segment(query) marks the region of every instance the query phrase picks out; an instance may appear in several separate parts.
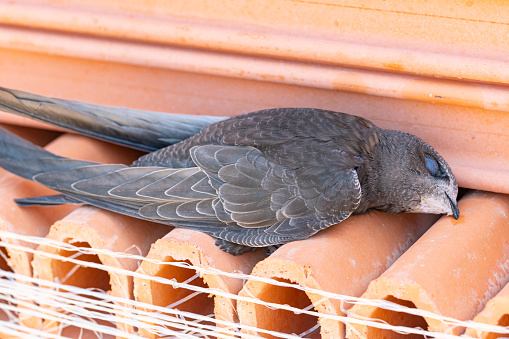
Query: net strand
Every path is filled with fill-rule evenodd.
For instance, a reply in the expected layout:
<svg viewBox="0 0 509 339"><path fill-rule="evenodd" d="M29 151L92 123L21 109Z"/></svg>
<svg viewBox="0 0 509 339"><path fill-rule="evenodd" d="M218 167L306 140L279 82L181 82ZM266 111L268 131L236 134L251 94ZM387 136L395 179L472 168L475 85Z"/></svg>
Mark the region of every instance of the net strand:
<svg viewBox="0 0 509 339"><path fill-rule="evenodd" d="M119 279L120 275L143 279L169 285L175 288L190 289L192 293L173 303L167 308L118 297L104 292L90 290L43 280L5 271L0 272L6 279L0 279L0 296L5 302L0 305L0 309L10 313L9 318L17 318L12 314L17 312L16 304L23 306L23 312L33 311L30 315L47 317L47 310L34 310L34 304L23 302L32 298L40 302L43 294L50 305L75 315L64 319L68 325L79 325L86 329L95 328L100 333L119 335L119 330L111 326L91 325L95 321L89 320L76 320L77 315L106 321L112 324L118 323L144 329L150 332L168 336L188 336L183 331L206 337L211 336L233 337L238 336L240 330L262 333L284 338L297 338L307 335L318 328L318 324L298 335L293 335L262 329L187 312L180 311L174 308L202 293L210 294L233 300L260 304L272 309L278 309L342 322L355 332L353 324L369 326L409 334L417 334L442 338L458 338L450 333L437 333L417 328L392 325L377 319L322 313L312 310L328 299L335 299L341 301L342 309L344 304L357 304L376 307L391 311L401 312L443 322L450 328L459 327L472 328L482 332L509 334L509 328L497 325L477 323L472 321L464 321L440 315L424 310L404 306L385 300L375 300L353 297L305 287L299 285L251 275L240 272L225 272L209 267L197 267L185 262L168 262L143 257L139 248L131 246L123 252L113 252L109 250L78 246L45 238L22 235L10 232L0 231L0 246L13 251L20 251L75 264L61 281L66 281L81 267L89 267L106 271L112 278ZM212 274L236 279L260 281L272 285L291 288L322 296L318 302L301 309L285 305L263 301L251 296L242 296L217 289L196 286L188 283L206 274ZM78 259L82 254L91 254L119 259L135 260L138 264L145 260L160 265L167 265L194 270L195 274L182 283L162 277L151 276L121 268ZM21 243L49 246L53 249L76 252L67 257L21 245ZM7 326L1 323L9 333L13 331L23 331L23 325ZM12 269L10 259L0 250L2 257ZM182 332L168 331L168 327L178 328ZM203 324L205 321L222 327ZM131 339L139 336L126 336ZM121 336L127 335L123 330ZM65 296L61 290L67 291ZM62 316L58 311L56 316ZM345 315L349 313L343 309ZM146 323L153 323L149 327Z"/></svg>

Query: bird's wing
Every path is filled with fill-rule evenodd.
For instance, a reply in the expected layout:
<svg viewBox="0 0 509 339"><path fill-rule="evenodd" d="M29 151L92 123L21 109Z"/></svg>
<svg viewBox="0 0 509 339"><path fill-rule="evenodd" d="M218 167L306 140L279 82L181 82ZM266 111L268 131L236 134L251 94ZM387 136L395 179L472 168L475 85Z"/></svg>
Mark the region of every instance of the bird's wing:
<svg viewBox="0 0 509 339"><path fill-rule="evenodd" d="M304 158L306 153L306 143L319 143L325 147L329 145L342 152L349 159L356 156L365 156L379 140L380 129L364 118L337 112L308 108L276 108L249 113L234 117L206 126L199 134L174 145L153 152L139 158L133 165L138 166L189 167L195 166L189 157L189 152L192 147L214 144L218 145L249 146L261 149L266 157L271 161L284 166L296 167L305 165L306 159L299 158L299 152ZM353 164L342 162L349 166ZM291 149L295 145L295 152Z"/></svg>
<svg viewBox="0 0 509 339"><path fill-rule="evenodd" d="M358 205L360 196L360 187L355 170L339 170L334 167L323 167L318 163L306 170L287 169L267 159L261 151L252 147L236 146L208 145L191 148L191 154L198 167L179 169L172 169L161 167L128 167L124 165L109 165L83 162L57 157L49 157L43 149L37 150L45 157L37 158L31 153L29 158L17 159L0 159L0 165L16 173L28 167L37 169L37 173L32 173L31 179L64 194L69 198L128 215L161 223L195 229L226 240L249 246L261 247L306 238L320 230L348 217Z"/></svg>
<svg viewBox="0 0 509 339"><path fill-rule="evenodd" d="M0 162L0 166L21 174L29 161L34 163L33 168L40 169L32 178L72 198L114 211L162 223L196 229L225 240L249 246L261 247L306 238L322 229L347 218L358 207L361 196L361 187L356 169L363 164L364 153L377 141L376 127L363 119L333 112L308 109L262 111L206 128L199 139L199 145L185 144L185 152L197 166L183 169L169 169L149 162L133 167L77 162L75 168L69 159L48 156L48 152L36 147L23 152L23 159L15 159L16 147L29 147L23 142L12 141L12 149ZM289 114L295 114L295 126L288 122Z"/></svg>
<svg viewBox="0 0 509 339"><path fill-rule="evenodd" d="M185 115L145 111L88 104L82 102L50 98L25 92L0 87L0 110L12 113L67 129L89 136L145 151L154 151L181 141L199 133L204 126L226 119L223 117Z"/></svg>
<svg viewBox="0 0 509 339"><path fill-rule="evenodd" d="M250 146L264 149L264 154L273 160L279 163L277 156L286 154L279 151L278 145L289 145L293 147L293 142L317 142L323 144L334 144L335 148L347 154L356 155L362 155L368 153L373 146L379 142L379 128L369 121L361 117L344 113L312 108L277 108L255 112L232 118L206 128L204 132L213 136L218 135L222 144ZM272 147L274 156L267 151ZM289 152L293 155L297 152ZM221 132L217 133L218 128Z"/></svg>
<svg viewBox="0 0 509 339"><path fill-rule="evenodd" d="M306 162L306 168L289 168L271 161L258 149L251 147L208 145L195 147L191 151L193 161L208 174L211 183L218 191L218 202L230 217L226 222L227 226L213 234L219 238L249 246L264 246L306 238L320 230L347 218L359 206L361 195L361 187L353 165L358 164L354 160L346 161L340 151L322 155L322 150L308 148L308 158L329 156L329 160L337 163L330 166L318 160Z"/></svg>

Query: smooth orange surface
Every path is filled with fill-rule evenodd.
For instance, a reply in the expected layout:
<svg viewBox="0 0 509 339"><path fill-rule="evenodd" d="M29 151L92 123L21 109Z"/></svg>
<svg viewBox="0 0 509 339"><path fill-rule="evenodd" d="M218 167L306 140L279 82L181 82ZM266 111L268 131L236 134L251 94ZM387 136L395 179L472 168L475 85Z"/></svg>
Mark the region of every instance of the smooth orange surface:
<svg viewBox="0 0 509 339"><path fill-rule="evenodd" d="M509 280L509 246L509 196L505 195L475 191L461 199L458 206L462 214L457 221L450 217L444 217L435 224L379 278L370 283L369 287L363 297L373 299L386 299L397 298L399 302L407 301L413 303L413 307L461 320L471 320L486 304ZM359 306L352 308L350 316L372 317L389 321L394 318L390 313L370 306ZM428 318L425 323L430 331L461 334L464 329L460 327L451 327L440 321ZM365 326L353 325L362 336L380 336L382 332L369 329ZM350 337L357 337L356 331L350 330ZM409 326L404 320L400 325Z"/></svg>
<svg viewBox="0 0 509 339"><path fill-rule="evenodd" d="M378 0L362 1L347 0L336 2L331 1L279 0L257 2L225 0L178 0L170 1L158 0L133 2L124 0L105 1L93 0L19 0L0 4L0 22L8 25L45 29L167 45L174 45L262 56L349 65L355 67L385 69L393 71L506 83L509 79L505 52L509 45L505 37L509 34L508 18L502 14L508 10L505 1L453 1L444 6L440 0L433 0L422 3ZM20 41L7 40L11 45Z"/></svg>
<svg viewBox="0 0 509 339"><path fill-rule="evenodd" d="M0 46L9 49L60 55L93 60L101 62L113 62L217 76L223 76L236 79L256 80L267 82L306 86L313 88L341 90L393 98L401 98L471 107L509 111L508 96L507 89L499 84L481 84L477 82L442 79L424 77L420 74L403 74L386 70L372 70L365 67L355 68L338 65L324 64L325 60L318 63L303 62L298 60L282 60L234 54L218 53L216 49L208 50L185 49L180 47L133 43L125 40L99 40L88 36L64 35L53 32L24 30L5 26L0 32ZM1 40L7 40L3 45Z"/></svg>

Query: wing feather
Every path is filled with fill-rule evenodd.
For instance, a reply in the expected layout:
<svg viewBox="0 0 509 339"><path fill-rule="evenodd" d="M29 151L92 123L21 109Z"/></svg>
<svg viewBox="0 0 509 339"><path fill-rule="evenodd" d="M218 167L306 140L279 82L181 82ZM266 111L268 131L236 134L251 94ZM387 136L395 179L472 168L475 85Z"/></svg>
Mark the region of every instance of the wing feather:
<svg viewBox="0 0 509 339"><path fill-rule="evenodd" d="M148 169L143 167L127 167L118 169L114 167L107 166L103 172L106 174L90 176L88 178L84 178L79 181L79 177L73 179L76 180L72 185L74 189L94 195L102 195L106 196L112 193L110 191L121 185L124 185L140 178L148 176L152 173L161 169L162 168L152 168ZM81 175L83 173L76 172L75 174Z"/></svg>
<svg viewBox="0 0 509 339"><path fill-rule="evenodd" d="M168 194L167 196L166 191L200 170L199 168L194 167L192 168L187 168L170 171L168 175L160 179L149 184L141 189L137 193L138 195L144 197L155 198L163 200L168 199Z"/></svg>
<svg viewBox="0 0 509 339"><path fill-rule="evenodd" d="M114 165L98 164L96 165L91 165L69 169L58 170L49 172L41 173L34 176L33 180L51 188L57 188L61 190L71 191L75 190L73 186L77 181L81 181L85 178L94 178L121 169L128 167L124 165ZM51 165L46 163L46 167Z"/></svg>
<svg viewBox="0 0 509 339"><path fill-rule="evenodd" d="M138 192L149 185L157 181L166 177L172 173L176 171L176 169L172 169L157 167L132 167L135 168L143 168L146 174L143 175L136 179L121 184L109 190L109 194L113 196L121 198L134 199L141 200L148 199L148 197L141 197ZM155 198L153 200L161 200Z"/></svg>

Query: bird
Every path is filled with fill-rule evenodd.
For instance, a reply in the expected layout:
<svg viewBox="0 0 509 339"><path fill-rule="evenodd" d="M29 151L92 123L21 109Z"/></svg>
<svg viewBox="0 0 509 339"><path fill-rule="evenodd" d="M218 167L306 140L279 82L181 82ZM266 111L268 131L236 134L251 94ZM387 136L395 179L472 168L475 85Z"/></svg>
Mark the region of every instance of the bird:
<svg viewBox="0 0 509 339"><path fill-rule="evenodd" d="M193 116L115 108L47 97L0 87L0 110L25 116L87 135L148 152L129 165L96 163L57 156L4 130L0 131L0 167L57 191L56 195L16 199L20 206L83 203L138 218L199 231L214 236L216 246L232 255L240 255L260 247L273 249L290 242L305 239L356 214L364 214L371 210L379 210L390 213L427 213L452 215L458 220L457 181L448 163L435 149L416 136L405 132L381 128L363 117L317 108L272 108L231 117Z"/></svg>

